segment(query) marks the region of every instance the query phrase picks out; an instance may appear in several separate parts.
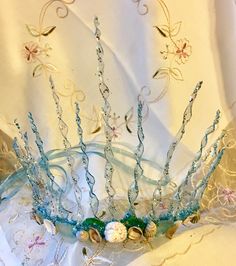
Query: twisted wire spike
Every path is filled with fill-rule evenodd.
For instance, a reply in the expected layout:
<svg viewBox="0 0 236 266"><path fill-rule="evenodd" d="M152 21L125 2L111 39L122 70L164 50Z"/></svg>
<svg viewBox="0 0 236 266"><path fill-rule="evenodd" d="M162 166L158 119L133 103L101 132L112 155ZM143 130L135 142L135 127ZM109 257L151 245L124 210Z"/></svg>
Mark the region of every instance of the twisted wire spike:
<svg viewBox="0 0 236 266"><path fill-rule="evenodd" d="M202 82L199 82L196 86L190 98L189 103L184 112L183 117L182 124L175 138L175 141L171 143L171 144L167 153L166 163L165 164L163 172L163 176L161 179L162 186L163 185L167 184L170 180L169 173L169 168L171 160L173 156L175 150L177 146L181 140L185 132L185 128L192 116L192 110L193 104L197 96L197 94L200 88L201 88Z"/></svg>
<svg viewBox="0 0 236 266"><path fill-rule="evenodd" d="M34 182L38 182L35 180L40 178L39 177L40 173L39 173L35 159L33 157L32 152L31 154L29 143L28 136L27 132L23 133L21 130L21 128L16 119L14 122L14 123L18 130L18 132L24 144L24 148L26 153L24 156L22 152L22 164L27 167L28 174L29 172L30 174L30 180ZM17 145L18 145L17 141L16 144Z"/></svg>
<svg viewBox="0 0 236 266"><path fill-rule="evenodd" d="M35 166L39 169L37 169L37 173L40 179L40 182L43 182L43 179L41 178L39 166L40 168L42 167L45 171L50 183L46 182L45 187L45 191L44 191L47 197L46 198L48 199L43 199L45 204L44 204L43 208L47 209L47 211L52 211L56 213L58 212L64 215L67 215L67 212L63 206L61 200L62 196L64 192L62 188L55 182L55 178L50 169L48 157L44 151L43 144L43 142L41 138L34 120L33 117L32 113L28 112L28 116L32 131L35 135L35 142L38 148L40 155L41 162L40 160L41 167L39 165ZM47 203L50 202L50 204Z"/></svg>
<svg viewBox="0 0 236 266"><path fill-rule="evenodd" d="M96 50L97 52L98 66L99 88L101 94L104 101L103 112L103 117L105 125L105 131L106 143L104 149L104 154L106 162L105 167L105 180L106 178L105 188L108 195L109 204L108 208L113 218L116 211L114 203L115 190L112 184L112 178L114 169L112 163L112 159L114 156L112 150L112 129L109 123L109 120L111 111L111 107L108 99L110 91L104 80L104 64L103 60L104 52L100 41L101 33L100 29L98 28L99 24L98 18L96 16L94 19L95 31L95 35L97 42L97 46Z"/></svg>
<svg viewBox="0 0 236 266"><path fill-rule="evenodd" d="M26 131L25 134L22 133L21 128L16 118L14 121L14 123L15 125L18 130L18 132L20 136L24 143L24 147L26 152L26 156L30 158L30 159L32 158L29 145L28 143L28 139Z"/></svg>
<svg viewBox="0 0 236 266"><path fill-rule="evenodd" d="M51 76L50 76L49 80L53 98L56 106L56 110L58 119L58 124L59 130L63 139L63 143L65 150L66 154L67 164L69 168L72 181L72 185L73 191L77 206L77 212L78 220L83 220L84 215L83 210L81 203L82 197L82 193L81 188L80 188L78 183L79 179L79 177L75 172L74 167L75 161L73 157L72 155L71 157L70 151L71 145L67 137L68 131L68 127L66 123L64 121L62 117L63 113L62 107L60 105L60 101L55 89L55 86Z"/></svg>
<svg viewBox="0 0 236 266"><path fill-rule="evenodd" d="M208 172L207 173L203 178L198 186L192 191L191 196L191 200L189 201L193 202L195 201L199 202L199 201L202 197L205 190L208 184L210 178L212 174L215 170L216 168L219 164L225 151L225 148L222 148L218 153L217 155L213 161L210 167Z"/></svg>
<svg viewBox="0 0 236 266"><path fill-rule="evenodd" d="M142 156L144 151L144 144L143 146L144 136L142 124L142 113L143 105L141 101L139 101L138 104L137 114L138 114L138 122L137 134L139 142L136 149L135 156L136 161L136 165L134 169L134 180L129 188L128 192L128 196L130 207L130 212L135 215L135 207L134 203L138 196L139 192L138 180L142 177L143 173L143 169L141 165Z"/></svg>
<svg viewBox="0 0 236 266"><path fill-rule="evenodd" d="M51 182L51 187L53 186L55 177L53 175L49 168L48 158L45 153L44 150L43 146L43 142L38 131L37 127L33 118L33 116L31 112L30 113L29 111L28 116L32 131L35 135L36 139L35 142L38 148L41 158L41 162L46 172L46 174Z"/></svg>
<svg viewBox="0 0 236 266"><path fill-rule="evenodd" d="M13 143L12 146L17 157L21 163L22 165L23 166L22 160L24 162L23 158L24 160L24 158L21 150L19 146L17 138L16 137L13 139Z"/></svg>
<svg viewBox="0 0 236 266"><path fill-rule="evenodd" d="M24 147L26 152L26 156L25 153L24 155L19 145L17 138L14 138L13 143L13 148L17 157L19 160L22 166L26 171L26 175L30 184L31 184L32 190L32 196L34 200L33 204L34 203L37 202L42 199L37 185L37 181L36 179L38 176L36 171L34 172L35 167L31 167L34 166L28 143L27 133L23 134L20 127L20 126L16 119L14 122L18 130L19 134L24 142Z"/></svg>
<svg viewBox="0 0 236 266"><path fill-rule="evenodd" d="M202 162L204 162L210 157L208 156L215 157L216 157L218 153L221 142L227 133L227 130L222 130L221 134L219 136L215 141L208 149L206 153L202 158Z"/></svg>
<svg viewBox="0 0 236 266"><path fill-rule="evenodd" d="M214 121L213 122L211 126L207 128L207 129L203 138L201 142L200 148L195 157L193 161L190 169L187 174L185 181L186 186L187 185L189 181L189 180L195 172L199 169L200 165L199 163L202 157L203 153L204 150L207 145L208 141L208 139L209 135L213 133L216 129L220 119L220 112L221 111L217 110Z"/></svg>
<svg viewBox="0 0 236 266"><path fill-rule="evenodd" d="M84 165L85 171L86 180L89 187L90 205L92 211L94 216L96 217L97 215L99 205L99 201L95 193L94 192L95 179L93 175L90 172L88 168L89 164L89 158L86 152L86 145L83 140L83 130L81 126L81 120L79 115L80 111L79 105L76 101L75 106L76 104L76 120L78 129L78 133L80 140L79 145L81 149L82 153L82 160Z"/></svg>
<svg viewBox="0 0 236 266"><path fill-rule="evenodd" d="M167 156L166 161L164 167L163 173L160 179L158 182L156 189L154 190L153 197L153 211L154 213L154 208L162 199L162 191L161 187L166 185L170 182L169 169L171 160L173 156L175 150L177 146L181 140L185 132L185 129L192 116L192 110L193 104L202 85L202 81L198 82L190 98L189 103L186 108L183 115L183 118L181 126L175 138L175 141L172 142L167 153Z"/></svg>
<svg viewBox="0 0 236 266"><path fill-rule="evenodd" d="M192 177L197 171L200 167L201 165L201 161L203 153L204 150L208 142L208 138L210 134L212 134L215 130L219 122L220 116L220 112L221 111L217 110L214 120L211 126L208 127L206 131L204 136L201 141L200 148L196 154L194 159L189 170L188 171L186 176L183 182L178 188L178 190L174 200L176 206L176 210L180 208L181 199L184 193L184 187L188 187L187 186Z"/></svg>

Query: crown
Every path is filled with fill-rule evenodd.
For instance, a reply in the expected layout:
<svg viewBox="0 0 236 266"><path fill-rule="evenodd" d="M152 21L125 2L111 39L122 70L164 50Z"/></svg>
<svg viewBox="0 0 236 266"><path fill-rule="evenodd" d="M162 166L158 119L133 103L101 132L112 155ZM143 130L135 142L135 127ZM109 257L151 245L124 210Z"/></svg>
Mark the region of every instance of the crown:
<svg viewBox="0 0 236 266"><path fill-rule="evenodd" d="M220 148L220 142L224 135L223 131L211 146L207 147L209 135L215 131L220 118L220 112L217 111L213 122L207 129L200 143L200 147L195 156L186 175L178 185L172 180L170 172L170 165L174 153L186 130L186 127L192 116L193 105L203 82L198 82L191 95L188 104L184 112L181 126L169 148L165 163L158 177L154 180L145 175L144 166L147 162L151 168L155 163L143 157L144 151L143 108L144 104L140 96L137 100L137 146L132 150L128 150L127 146L118 146L113 142L111 120L111 106L109 102L110 91L104 79L104 52L101 42L101 33L99 25L97 16L94 21L97 45L96 50L98 62L98 86L103 102L102 110L104 126L105 141L101 143L94 141L90 143L85 142L81 121L79 104L75 102L75 123L78 135L78 145L72 147L67 136L68 132L68 127L63 119L63 112L52 77L49 80L53 98L55 103L60 133L63 139L64 148L45 152L43 142L32 114L28 115L30 125L35 137L35 142L38 149L38 156L35 156L29 142L28 134L22 131L19 123L15 121L23 146L19 145L19 141L16 137L12 145L22 167L1 184L0 188L1 202L15 195L16 190L12 190L10 194L3 196L5 188L10 186L11 180L26 177L32 189L33 208L32 217L37 223L44 225L49 232L53 234L60 233L84 241L118 243L129 241L150 241L159 235L164 234L170 239L178 227L179 222L184 223L188 222L195 223L200 219L200 202L212 174L223 156L224 148ZM106 201L99 200L95 192L95 184L100 181L90 170L91 162L89 154L93 153L103 158L105 164L104 175L105 184L104 189L107 195ZM118 198L114 187L114 170L119 167L127 170L132 179L132 183L127 186L127 196L122 199ZM140 186L141 182L151 183L154 189L150 189L150 199L145 203L139 199ZM89 215L84 213L83 197L85 193L81 187L81 181L85 179L88 189L90 211ZM211 163L206 173L202 177L197 176L202 164L209 158ZM125 161L119 159L119 155L134 162L134 168L127 166ZM78 160L83 169L83 176L76 171ZM55 168L63 177L60 181L54 172ZM61 163L52 163L57 159L61 159ZM91 151L95 146L100 152Z"/></svg>

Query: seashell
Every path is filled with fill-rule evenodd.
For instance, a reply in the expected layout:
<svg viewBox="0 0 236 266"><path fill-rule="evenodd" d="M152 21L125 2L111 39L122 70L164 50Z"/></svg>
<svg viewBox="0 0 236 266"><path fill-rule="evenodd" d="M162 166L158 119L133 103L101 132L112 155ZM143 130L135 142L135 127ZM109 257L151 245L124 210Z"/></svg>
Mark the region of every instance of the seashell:
<svg viewBox="0 0 236 266"><path fill-rule="evenodd" d="M143 234L142 230L138 227L132 226L134 227L129 228L128 233L128 238L132 240L136 240L135 241L140 239L143 235Z"/></svg>
<svg viewBox="0 0 236 266"><path fill-rule="evenodd" d="M94 228L90 228L88 233L89 233L90 240L94 243L100 243L102 240L102 238L98 230Z"/></svg>
<svg viewBox="0 0 236 266"><path fill-rule="evenodd" d="M47 232L53 235L55 235L57 232L56 228L52 221L48 220L49 219L44 219L43 222L45 229L46 227Z"/></svg>
<svg viewBox="0 0 236 266"><path fill-rule="evenodd" d="M150 221L147 225L144 232L144 236L147 238L152 238L156 235L157 231L157 225L152 221Z"/></svg>
<svg viewBox="0 0 236 266"><path fill-rule="evenodd" d="M78 231L76 234L76 237L78 240L84 242L82 241L87 241L89 238L89 233L86 231L84 230L80 230L82 231Z"/></svg>
<svg viewBox="0 0 236 266"><path fill-rule="evenodd" d="M35 220L39 225L42 225L43 223L43 219L35 213L33 212L31 215L31 219Z"/></svg>
<svg viewBox="0 0 236 266"><path fill-rule="evenodd" d="M165 236L170 239L172 239L172 238L174 234L177 230L179 226L179 224L177 223L175 224L166 231Z"/></svg>
<svg viewBox="0 0 236 266"><path fill-rule="evenodd" d="M111 243L119 243L125 241L127 237L127 231L126 226L119 222L111 222L107 224L105 228L105 233L104 231L106 241L110 242Z"/></svg>
<svg viewBox="0 0 236 266"><path fill-rule="evenodd" d="M195 223L197 223L200 219L200 213L198 212L194 214L189 217L190 218L190 222L194 224Z"/></svg>
<svg viewBox="0 0 236 266"><path fill-rule="evenodd" d="M186 223L190 222L194 224L197 223L200 219L200 213L198 212L195 213L187 217L183 222L183 224L188 224Z"/></svg>

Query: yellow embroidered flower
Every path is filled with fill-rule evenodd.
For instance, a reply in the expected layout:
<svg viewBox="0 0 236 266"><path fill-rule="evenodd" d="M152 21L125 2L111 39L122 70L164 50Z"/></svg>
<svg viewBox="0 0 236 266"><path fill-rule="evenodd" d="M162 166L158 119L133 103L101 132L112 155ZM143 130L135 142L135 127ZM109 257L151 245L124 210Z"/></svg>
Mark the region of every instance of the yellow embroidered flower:
<svg viewBox="0 0 236 266"><path fill-rule="evenodd" d="M39 54L40 54L41 50L38 44L34 42L29 42L24 44L23 52L23 56L26 58L27 62L31 62L35 61L35 58L36 60Z"/></svg>
<svg viewBox="0 0 236 266"><path fill-rule="evenodd" d="M192 53L192 47L189 43L189 41L185 38L177 41L176 44L177 48L175 52L176 56L176 61L178 64L182 64L186 63L189 57Z"/></svg>

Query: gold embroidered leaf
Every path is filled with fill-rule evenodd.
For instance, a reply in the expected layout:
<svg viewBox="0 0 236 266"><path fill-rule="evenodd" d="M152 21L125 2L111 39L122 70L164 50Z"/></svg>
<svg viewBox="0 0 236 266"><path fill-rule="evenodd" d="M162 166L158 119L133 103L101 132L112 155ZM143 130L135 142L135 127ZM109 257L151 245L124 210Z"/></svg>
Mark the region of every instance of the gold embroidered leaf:
<svg viewBox="0 0 236 266"><path fill-rule="evenodd" d="M95 134L99 132L101 130L101 126L99 124L91 133L91 134Z"/></svg>
<svg viewBox="0 0 236 266"><path fill-rule="evenodd" d="M181 26L182 22L180 21L176 23L175 23L172 28L171 31L170 35L172 36L172 37L177 35L179 33Z"/></svg>
<svg viewBox="0 0 236 266"><path fill-rule="evenodd" d="M40 77L38 76L42 75L43 68L43 64L38 64L38 66L37 64L33 70L33 77Z"/></svg>
<svg viewBox="0 0 236 266"><path fill-rule="evenodd" d="M183 78L181 70L177 68L171 68L170 70L170 74L174 79L178 80L183 81Z"/></svg>
<svg viewBox="0 0 236 266"><path fill-rule="evenodd" d="M131 120L133 116L134 111L132 106L125 115L124 119L125 119L126 128L129 133L132 133L132 130L131 130L129 125Z"/></svg>
<svg viewBox="0 0 236 266"><path fill-rule="evenodd" d="M83 256L87 256L87 251L85 247L84 248L83 246L82 251Z"/></svg>
<svg viewBox="0 0 236 266"><path fill-rule="evenodd" d="M170 33L169 34L170 31L168 26L166 25L163 25L159 26L154 26L162 36L166 38L169 37Z"/></svg>
<svg viewBox="0 0 236 266"><path fill-rule="evenodd" d="M168 68L160 68L153 74L153 78L158 79L163 79L169 76L170 69Z"/></svg>
<svg viewBox="0 0 236 266"><path fill-rule="evenodd" d="M27 25L26 23L26 27L29 33L34 37L39 37L41 35L39 30L34 26L32 25Z"/></svg>
<svg viewBox="0 0 236 266"><path fill-rule="evenodd" d="M43 66L45 67L47 71L52 72L58 72L58 71L57 67L52 64L48 63Z"/></svg>
<svg viewBox="0 0 236 266"><path fill-rule="evenodd" d="M42 34L43 36L47 36L53 32L56 28L56 26L50 26L46 28L42 31L41 35Z"/></svg>
<svg viewBox="0 0 236 266"><path fill-rule="evenodd" d="M96 129L92 130L91 134L95 134L99 132L101 130L102 126L102 117L100 113L96 108L97 107L93 106L93 119L95 123L95 128Z"/></svg>

